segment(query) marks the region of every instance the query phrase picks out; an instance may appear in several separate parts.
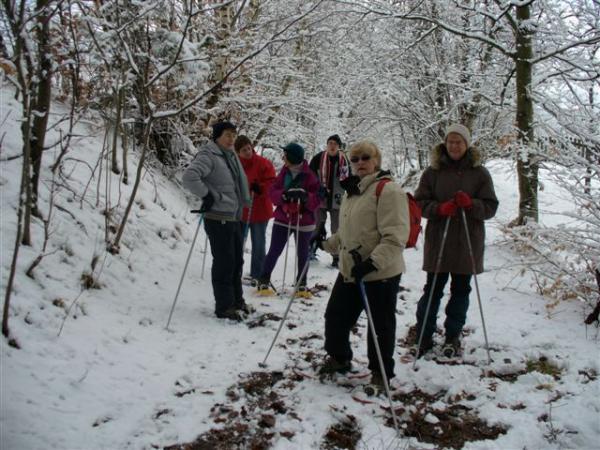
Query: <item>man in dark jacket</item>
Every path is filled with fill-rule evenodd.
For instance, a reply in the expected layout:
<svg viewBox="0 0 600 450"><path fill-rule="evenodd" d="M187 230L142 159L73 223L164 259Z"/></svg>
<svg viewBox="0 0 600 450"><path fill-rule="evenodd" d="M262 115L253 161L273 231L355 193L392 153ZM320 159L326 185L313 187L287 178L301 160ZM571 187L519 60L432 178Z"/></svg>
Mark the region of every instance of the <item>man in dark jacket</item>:
<svg viewBox="0 0 600 450"><path fill-rule="evenodd" d="M183 174L183 185L203 200L201 211L204 215L204 225L210 244L213 261L211 272L211 277L215 302L215 312L217 317L239 321L243 319L242 313L248 313L248 307L244 301L242 288L243 252L243 227L241 220L243 208L251 203L247 179L239 159L234 150L234 144L236 137L236 127L229 122L219 122L213 125L212 140L201 147L193 160Z"/></svg>
<svg viewBox="0 0 600 450"><path fill-rule="evenodd" d="M339 182L345 179L350 175L349 164L347 159L341 150L342 141L336 133L328 138L326 150L317 153L311 160L309 164L312 171L316 174L321 186L322 199L319 211L317 227L314 234L322 240L327 236L325 226L328 211L330 216L330 225L331 235L337 232L339 224L339 210L342 196L344 192ZM339 259L338 255L333 255L332 266L337 268Z"/></svg>
<svg viewBox="0 0 600 450"><path fill-rule="evenodd" d="M495 216L498 205L491 176L486 168L481 165L481 156L478 150L471 146L471 134L464 125L454 124L447 128L444 141L432 150L430 166L424 171L414 197L421 204L423 216L428 219L425 235L423 270L427 271L427 282L417 308L417 340L424 326L423 340L420 349L414 349L414 353L420 356L432 348L437 315L445 285L451 275L450 297L446 309L444 354L448 356L459 354L461 349L460 336L464 325L469 304L470 282L474 271L462 219L462 208L466 215L468 230L472 245L476 274L483 272L483 261L485 237L484 221ZM444 248L441 248L445 224L449 219L449 226ZM433 292L428 318L424 316L432 288ZM435 271L438 270L436 285L432 287ZM440 250L442 254L440 266L436 267Z"/></svg>

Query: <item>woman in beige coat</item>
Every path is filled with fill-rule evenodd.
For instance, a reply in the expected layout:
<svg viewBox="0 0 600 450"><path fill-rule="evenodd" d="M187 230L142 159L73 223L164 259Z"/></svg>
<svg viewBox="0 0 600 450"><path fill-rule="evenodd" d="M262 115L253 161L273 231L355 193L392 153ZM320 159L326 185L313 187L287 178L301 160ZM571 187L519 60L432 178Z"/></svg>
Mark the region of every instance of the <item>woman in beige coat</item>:
<svg viewBox="0 0 600 450"><path fill-rule="evenodd" d="M409 234L409 214L406 194L399 185L393 182L389 172L381 170L381 153L374 143L364 140L354 145L349 152L353 176L347 178L343 184L345 191L340 210L340 225L338 231L327 240L317 243L323 250L339 255L339 274L332 291L325 314L325 349L329 356L319 372L324 373L345 372L350 369L353 355L349 340L350 334L364 308L359 285L357 281L363 279L386 374L389 380L394 376L394 352L396 325L395 311L400 278L405 269L403 250ZM383 381L370 329L367 335L369 367L372 374L372 384L382 386ZM360 256L361 262L356 263L352 255L356 251Z"/></svg>

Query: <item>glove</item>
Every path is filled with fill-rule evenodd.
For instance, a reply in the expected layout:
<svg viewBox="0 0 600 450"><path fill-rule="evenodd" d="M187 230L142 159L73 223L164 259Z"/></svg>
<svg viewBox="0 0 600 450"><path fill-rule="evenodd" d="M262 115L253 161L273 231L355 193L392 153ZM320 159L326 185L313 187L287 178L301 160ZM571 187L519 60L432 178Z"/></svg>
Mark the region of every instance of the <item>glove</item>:
<svg viewBox="0 0 600 450"><path fill-rule="evenodd" d="M456 214L457 205L454 200L450 200L440 204L437 209L437 213L439 216L446 217L457 215Z"/></svg>
<svg viewBox="0 0 600 450"><path fill-rule="evenodd" d="M363 279L367 275L372 272L376 271L378 269L374 265L372 260L369 258L354 265L351 271L351 275L358 281Z"/></svg>
<svg viewBox="0 0 600 450"><path fill-rule="evenodd" d="M458 191L455 195L454 200L456 204L459 208L468 209L470 209L473 205L472 199L470 195L462 191Z"/></svg>
<svg viewBox="0 0 600 450"><path fill-rule="evenodd" d="M209 192L202 198L202 205L200 209L200 213L202 214L207 212L211 209L214 204L215 199L213 195Z"/></svg>
<svg viewBox="0 0 600 450"><path fill-rule="evenodd" d="M283 198L284 202L292 202L294 203L299 201L301 204L305 204L307 200L308 196L307 192L302 188L292 188L287 190L284 194L282 198Z"/></svg>
<svg viewBox="0 0 600 450"><path fill-rule="evenodd" d="M322 250L324 250L323 246L323 242L326 238L320 234L317 234L310 239L309 248L318 248Z"/></svg>
<svg viewBox="0 0 600 450"><path fill-rule="evenodd" d="M355 195L360 195L360 190L358 185L360 181L360 177L354 175L346 178L340 181L341 186L347 193L349 197Z"/></svg>
<svg viewBox="0 0 600 450"><path fill-rule="evenodd" d="M255 193L256 195L260 195L262 192L262 190L258 182L253 182L250 186L250 191Z"/></svg>

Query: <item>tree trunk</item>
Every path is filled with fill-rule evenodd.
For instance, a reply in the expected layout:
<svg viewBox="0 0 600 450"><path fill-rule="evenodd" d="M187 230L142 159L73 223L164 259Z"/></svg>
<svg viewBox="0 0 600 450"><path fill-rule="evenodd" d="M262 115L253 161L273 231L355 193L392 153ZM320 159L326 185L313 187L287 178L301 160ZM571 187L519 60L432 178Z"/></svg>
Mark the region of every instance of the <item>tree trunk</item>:
<svg viewBox="0 0 600 450"><path fill-rule="evenodd" d="M31 210L32 214L39 216L38 205L38 194L41 163L44 146L49 113L50 109L51 91L51 84L52 62L50 52L50 17L48 5L48 0L38 0L36 5L37 15L37 42L38 48L39 68L37 72L38 81L37 90L34 103L33 120L31 138L31 154L32 174L31 178L32 192L32 201Z"/></svg>
<svg viewBox="0 0 600 450"><path fill-rule="evenodd" d="M120 173L117 161L117 145L121 127L122 108L124 100L124 89L122 85L118 87L117 91L114 96L116 104L115 106L116 110L115 117L113 132L112 149L112 153L111 170L115 175Z"/></svg>
<svg viewBox="0 0 600 450"><path fill-rule="evenodd" d="M533 142L534 135L533 128L533 102L531 94L533 68L532 63L533 54L530 24L528 24L530 17L530 5L517 7L518 28L516 38L516 83L517 105L516 117L519 147L517 151L517 170L519 189L519 209L516 224L523 225L529 220L538 221L538 175L539 167L536 155L530 146Z"/></svg>

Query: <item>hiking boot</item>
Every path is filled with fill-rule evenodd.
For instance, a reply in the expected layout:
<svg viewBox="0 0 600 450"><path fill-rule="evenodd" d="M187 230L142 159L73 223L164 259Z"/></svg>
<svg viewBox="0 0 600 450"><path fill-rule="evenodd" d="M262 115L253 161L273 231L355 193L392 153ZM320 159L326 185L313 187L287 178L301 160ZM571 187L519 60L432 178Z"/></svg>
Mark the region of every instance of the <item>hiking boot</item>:
<svg viewBox="0 0 600 450"><path fill-rule="evenodd" d="M248 305L245 301L241 303L234 306L234 309L246 315L249 315L255 312L256 312L256 310L253 306L249 305Z"/></svg>
<svg viewBox="0 0 600 450"><path fill-rule="evenodd" d="M348 372L351 368L351 361L341 361L341 362L330 356L328 356L322 366L319 368L318 373L321 375L325 375L337 373L344 373Z"/></svg>
<svg viewBox="0 0 600 450"><path fill-rule="evenodd" d="M239 322L243 321L243 317L241 312L238 310L232 307L233 308L229 308L224 312L216 315L219 318L229 319L234 321Z"/></svg>
<svg viewBox="0 0 600 450"><path fill-rule="evenodd" d="M423 342L422 340L421 346L417 352L418 338L417 336L415 344L410 348L409 353L414 356L418 359L420 358L432 349L434 345L432 338L423 337Z"/></svg>
<svg viewBox="0 0 600 450"><path fill-rule="evenodd" d="M262 283L258 285L257 291L257 295L266 297L275 295L275 291L271 288L270 284L262 284Z"/></svg>
<svg viewBox="0 0 600 450"><path fill-rule="evenodd" d="M442 348L442 354L446 357L450 358L458 356L461 354L461 343L459 337L455 336L456 337L446 337L444 344Z"/></svg>
<svg viewBox="0 0 600 450"><path fill-rule="evenodd" d="M296 292L295 297L300 298L308 298L306 299L312 298L312 294L310 290L305 286L299 286L297 291Z"/></svg>
<svg viewBox="0 0 600 450"><path fill-rule="evenodd" d="M364 386L363 390L368 396L372 396L377 395L381 392L385 390L385 386L382 374L378 372L373 372L370 380L369 384Z"/></svg>

